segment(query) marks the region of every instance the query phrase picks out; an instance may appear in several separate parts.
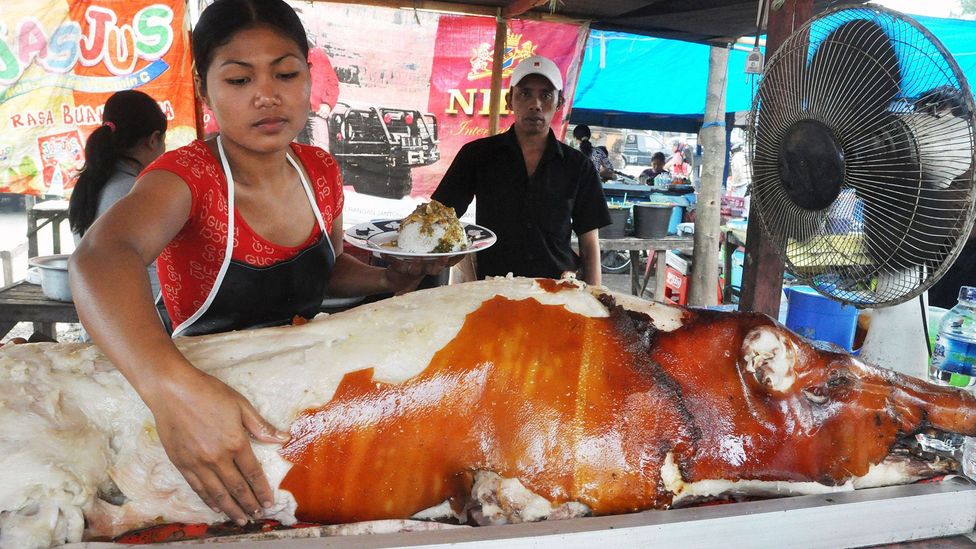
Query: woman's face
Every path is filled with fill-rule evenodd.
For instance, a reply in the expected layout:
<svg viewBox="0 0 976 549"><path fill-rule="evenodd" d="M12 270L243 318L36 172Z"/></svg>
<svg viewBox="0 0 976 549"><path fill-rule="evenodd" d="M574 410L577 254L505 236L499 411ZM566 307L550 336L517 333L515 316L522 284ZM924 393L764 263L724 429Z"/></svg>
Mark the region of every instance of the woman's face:
<svg viewBox="0 0 976 549"><path fill-rule="evenodd" d="M305 125L309 109L310 77L308 63L295 42L268 28L254 28L238 32L227 44L216 49L213 60L206 76L206 99L218 122L223 138L255 152L269 152L287 147Z"/></svg>

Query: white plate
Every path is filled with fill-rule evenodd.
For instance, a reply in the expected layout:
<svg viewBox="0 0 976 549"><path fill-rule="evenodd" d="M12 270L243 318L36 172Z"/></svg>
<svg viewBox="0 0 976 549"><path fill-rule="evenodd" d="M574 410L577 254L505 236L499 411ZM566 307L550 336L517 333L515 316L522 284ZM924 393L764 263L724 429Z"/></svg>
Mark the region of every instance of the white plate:
<svg viewBox="0 0 976 549"><path fill-rule="evenodd" d="M462 223L469 242L468 248L455 252L433 253L417 253L404 251L391 244L396 240L400 223L400 219L384 219L356 225L346 230L344 239L355 247L369 251L393 256L423 258L449 257L477 252L492 246L497 240L496 236L491 230L474 224Z"/></svg>

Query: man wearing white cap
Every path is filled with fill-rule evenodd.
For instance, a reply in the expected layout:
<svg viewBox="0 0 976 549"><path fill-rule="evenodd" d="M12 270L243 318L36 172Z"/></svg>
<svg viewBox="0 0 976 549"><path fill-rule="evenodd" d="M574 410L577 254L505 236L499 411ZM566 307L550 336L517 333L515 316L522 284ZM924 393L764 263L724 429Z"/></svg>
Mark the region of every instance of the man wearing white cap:
<svg viewBox="0 0 976 549"><path fill-rule="evenodd" d="M518 276L559 278L565 272L578 272L581 279L591 284L601 284L598 229L611 223L599 176L592 162L580 152L558 141L549 127L553 116L563 104L563 79L557 66L547 57L533 56L521 61L512 72L505 106L514 115L514 124L507 132L468 143L458 153L432 198L454 208L460 217L477 197L476 222L498 234L497 244L477 254L477 273L479 280L489 276L503 276L510 272ZM578 257L571 248L571 231L577 234L580 252Z"/></svg>

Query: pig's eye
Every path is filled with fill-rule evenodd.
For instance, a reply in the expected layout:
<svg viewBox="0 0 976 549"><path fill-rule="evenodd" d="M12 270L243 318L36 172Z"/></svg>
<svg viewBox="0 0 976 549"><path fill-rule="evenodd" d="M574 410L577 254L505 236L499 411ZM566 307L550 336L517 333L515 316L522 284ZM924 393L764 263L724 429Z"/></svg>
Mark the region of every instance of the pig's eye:
<svg viewBox="0 0 976 549"><path fill-rule="evenodd" d="M814 387L808 387L801 390L802 394L811 402L815 404L825 404L829 399L829 397L820 386L816 386Z"/></svg>
<svg viewBox="0 0 976 549"><path fill-rule="evenodd" d="M854 376L845 368L835 368L829 372L826 384L830 390L834 390L843 389L852 386L855 382Z"/></svg>

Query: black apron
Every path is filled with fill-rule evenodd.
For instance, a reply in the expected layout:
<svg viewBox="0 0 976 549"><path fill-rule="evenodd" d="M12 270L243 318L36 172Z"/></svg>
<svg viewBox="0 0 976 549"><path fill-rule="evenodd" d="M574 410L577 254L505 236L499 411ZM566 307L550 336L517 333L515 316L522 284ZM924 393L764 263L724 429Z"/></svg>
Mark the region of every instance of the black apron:
<svg viewBox="0 0 976 549"><path fill-rule="evenodd" d="M310 187L302 171L289 154L288 159L298 172L321 230L321 235L315 243L302 250L294 258L266 267L254 267L231 259L233 248L234 205L233 178L224 154L221 140L218 136L217 144L228 187L228 242L223 263L213 287L202 307L173 331L173 336L200 335L250 328L290 324L296 315L310 319L318 313L335 263L335 254Z"/></svg>

